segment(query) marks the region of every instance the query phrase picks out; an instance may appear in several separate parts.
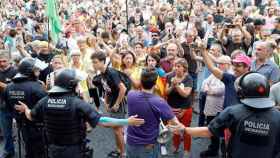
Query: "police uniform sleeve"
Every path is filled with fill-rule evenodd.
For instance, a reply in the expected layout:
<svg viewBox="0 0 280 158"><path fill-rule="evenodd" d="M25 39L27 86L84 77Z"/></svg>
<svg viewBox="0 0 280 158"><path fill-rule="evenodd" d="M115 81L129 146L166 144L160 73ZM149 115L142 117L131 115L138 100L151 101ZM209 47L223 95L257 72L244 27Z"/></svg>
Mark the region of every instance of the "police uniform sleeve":
<svg viewBox="0 0 280 158"><path fill-rule="evenodd" d="M234 82L236 78L235 76L229 73L224 72L223 75L222 79L221 80L225 85L228 84L232 84L232 82Z"/></svg>
<svg viewBox="0 0 280 158"><path fill-rule="evenodd" d="M35 121L42 122L43 120L43 108L45 99L43 99L39 101L34 107L31 111L31 116L33 121Z"/></svg>
<svg viewBox="0 0 280 158"><path fill-rule="evenodd" d="M234 121L234 117L231 113L231 107L229 107L227 108L212 120L208 126L210 133L217 137L222 137L224 132L224 129L229 128L230 128Z"/></svg>
<svg viewBox="0 0 280 158"><path fill-rule="evenodd" d="M94 110L91 105L85 102L82 102L77 105L77 107L78 109L81 113L85 119L93 128L98 124L99 120L101 117L101 115Z"/></svg>

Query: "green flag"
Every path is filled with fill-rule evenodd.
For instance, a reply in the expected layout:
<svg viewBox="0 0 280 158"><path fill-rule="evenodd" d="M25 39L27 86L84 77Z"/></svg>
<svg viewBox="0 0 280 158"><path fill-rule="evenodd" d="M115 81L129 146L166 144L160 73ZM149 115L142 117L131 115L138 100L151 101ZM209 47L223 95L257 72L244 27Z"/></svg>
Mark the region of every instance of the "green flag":
<svg viewBox="0 0 280 158"><path fill-rule="evenodd" d="M49 21L48 26L49 24L50 30L50 34L52 39L54 43L57 43L59 37L59 33L62 32L62 29L58 14L56 8L56 0L47 0L47 14Z"/></svg>

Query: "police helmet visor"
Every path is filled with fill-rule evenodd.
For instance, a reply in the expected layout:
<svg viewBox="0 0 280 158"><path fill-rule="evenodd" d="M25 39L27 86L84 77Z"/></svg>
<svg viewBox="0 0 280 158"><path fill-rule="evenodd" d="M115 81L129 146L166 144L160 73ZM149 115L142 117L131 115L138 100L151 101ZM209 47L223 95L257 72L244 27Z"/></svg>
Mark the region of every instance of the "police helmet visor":
<svg viewBox="0 0 280 158"><path fill-rule="evenodd" d="M71 90L63 88L59 86L54 86L47 92L50 93L64 93L72 91Z"/></svg>
<svg viewBox="0 0 280 158"><path fill-rule="evenodd" d="M239 100L244 104L250 107L259 109L270 108L274 106L275 104L275 102L269 98L247 98Z"/></svg>
<svg viewBox="0 0 280 158"><path fill-rule="evenodd" d="M27 78L29 76L19 73L18 73L12 78L16 79L14 78Z"/></svg>

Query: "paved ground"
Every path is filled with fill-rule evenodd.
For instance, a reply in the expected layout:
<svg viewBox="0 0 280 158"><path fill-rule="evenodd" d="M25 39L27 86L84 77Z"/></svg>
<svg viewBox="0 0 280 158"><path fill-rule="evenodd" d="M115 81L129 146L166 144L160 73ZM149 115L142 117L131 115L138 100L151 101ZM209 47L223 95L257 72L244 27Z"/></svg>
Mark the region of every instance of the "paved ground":
<svg viewBox="0 0 280 158"><path fill-rule="evenodd" d="M97 127L92 132L88 134L89 139L92 140L92 144L94 148L94 158L107 158L107 154L114 149L115 149L115 145L112 129L109 128ZM194 158L199 158L199 153L207 148L208 143L208 139L204 138L193 138L192 145L191 156L189 157ZM197 124L197 114L194 113L193 116L193 121L192 126L196 126ZM167 156L169 157L167 158L182 158L184 157L180 154L178 155ZM0 153L4 152L3 151L3 142L1 142L0 145ZM196 111L197 111L196 107L195 110Z"/></svg>

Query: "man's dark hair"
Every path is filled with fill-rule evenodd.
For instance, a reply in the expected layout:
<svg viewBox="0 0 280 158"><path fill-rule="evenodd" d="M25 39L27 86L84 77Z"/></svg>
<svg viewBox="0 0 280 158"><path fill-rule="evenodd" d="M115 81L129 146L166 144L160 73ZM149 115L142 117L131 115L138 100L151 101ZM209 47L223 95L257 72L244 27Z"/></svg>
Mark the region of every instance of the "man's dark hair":
<svg viewBox="0 0 280 158"><path fill-rule="evenodd" d="M144 44L141 42L139 41L135 43L134 46L135 48L138 44L139 45L143 48L144 48Z"/></svg>
<svg viewBox="0 0 280 158"><path fill-rule="evenodd" d="M258 18L253 20L255 21L253 22L255 26L258 25L265 25L266 23L265 19Z"/></svg>
<svg viewBox="0 0 280 158"><path fill-rule="evenodd" d="M100 51L101 52L93 53L91 56L91 60L98 59L99 61L103 61L105 64L106 60L106 56L105 53Z"/></svg>
<svg viewBox="0 0 280 158"><path fill-rule="evenodd" d="M16 30L15 29L11 29L9 33L9 34L12 38L16 37L17 33L18 34Z"/></svg>
<svg viewBox="0 0 280 158"><path fill-rule="evenodd" d="M158 78L158 74L156 70L157 69L150 68L146 68L148 69L143 69L142 73L141 74L141 82L143 89L149 90L153 88L155 86L157 78Z"/></svg>
<svg viewBox="0 0 280 158"><path fill-rule="evenodd" d="M110 36L109 32L102 32L101 34L101 38L104 39L104 38L109 39L110 37Z"/></svg>
<svg viewBox="0 0 280 158"><path fill-rule="evenodd" d="M37 23L34 27L35 32L38 33L40 30L40 25L38 24Z"/></svg>
<svg viewBox="0 0 280 158"><path fill-rule="evenodd" d="M27 19L25 17L21 19L21 23L25 25L28 23Z"/></svg>

